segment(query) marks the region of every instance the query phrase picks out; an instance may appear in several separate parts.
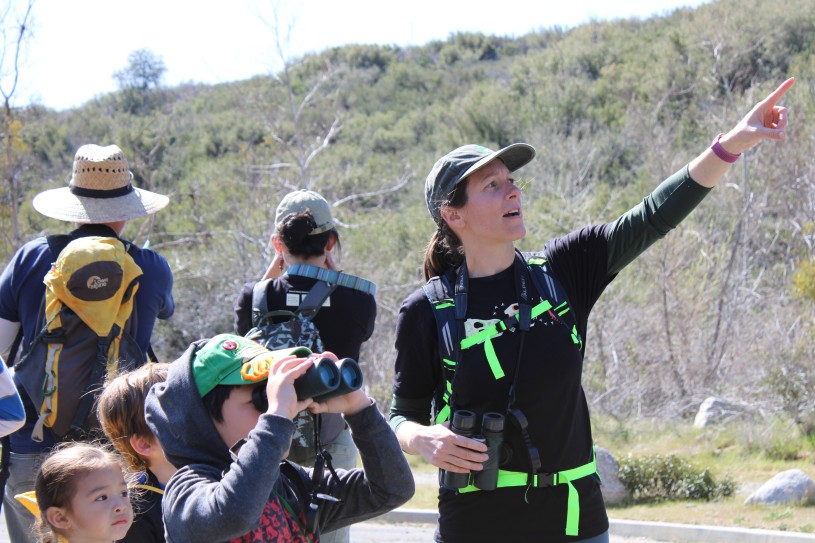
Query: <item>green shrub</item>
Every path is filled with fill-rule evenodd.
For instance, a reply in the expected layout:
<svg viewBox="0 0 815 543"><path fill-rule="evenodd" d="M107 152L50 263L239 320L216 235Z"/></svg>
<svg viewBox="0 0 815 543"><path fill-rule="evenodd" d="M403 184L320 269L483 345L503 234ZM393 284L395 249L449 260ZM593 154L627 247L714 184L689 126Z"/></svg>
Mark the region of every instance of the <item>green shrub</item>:
<svg viewBox="0 0 815 543"><path fill-rule="evenodd" d="M628 490L635 501L694 500L702 500L709 501L719 497L731 496L736 490L736 482L726 477L720 482L715 481L709 469L699 470L682 457L675 455L657 455L635 458L630 455L620 462L619 475L622 483Z"/></svg>

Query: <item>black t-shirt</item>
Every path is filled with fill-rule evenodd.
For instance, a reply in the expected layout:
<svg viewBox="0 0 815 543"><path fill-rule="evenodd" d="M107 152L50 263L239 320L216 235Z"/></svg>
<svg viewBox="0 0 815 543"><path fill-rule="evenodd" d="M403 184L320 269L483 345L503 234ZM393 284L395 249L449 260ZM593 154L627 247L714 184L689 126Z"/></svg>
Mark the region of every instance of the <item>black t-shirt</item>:
<svg viewBox="0 0 815 543"><path fill-rule="evenodd" d="M462 351L454 379L454 409L470 409L480 414L489 411L506 412L511 384L516 381L516 405L530 422L529 434L540 455L543 472L557 472L584 465L592 460L592 439L588 408L581 382L583 355L579 346L572 341L569 330L546 312L535 319L523 342L523 350L519 361L520 331L506 331L491 340L505 376L496 380L488 365L483 343ZM567 484L548 488L505 487L494 491L481 491L461 494L444 489L440 491L438 541L450 542L499 541L508 538L529 541L567 541L574 538L565 536L568 489ZM444 384L438 357L437 332L432 308L420 288L404 301L398 318L396 345L397 353L394 394L402 398L417 399L433 395L437 406ZM563 285L570 302L580 336L584 339L589 312L609 282L606 224L580 230L546 244L545 251L553 274ZM493 276L469 279L465 337L511 314L517 303L513 271L512 267ZM598 477L590 476L573 482L580 496L579 537L583 539L601 534L609 528ZM511 471L530 472L531 466L519 429L508 421L505 430L505 441L512 447L512 457L500 468ZM541 299L535 292L531 301L534 307Z"/></svg>
<svg viewBox="0 0 815 543"><path fill-rule="evenodd" d="M153 489L163 490L155 475L148 470L139 481L138 483L152 488L137 488L130 491L135 515L133 524L121 542L126 543L165 543L161 502L164 495Z"/></svg>

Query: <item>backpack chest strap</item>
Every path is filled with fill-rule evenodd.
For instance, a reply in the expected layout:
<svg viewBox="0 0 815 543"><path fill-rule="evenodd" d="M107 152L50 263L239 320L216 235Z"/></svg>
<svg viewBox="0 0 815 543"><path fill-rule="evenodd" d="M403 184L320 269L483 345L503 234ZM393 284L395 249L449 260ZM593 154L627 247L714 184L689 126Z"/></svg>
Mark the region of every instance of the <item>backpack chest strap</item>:
<svg viewBox="0 0 815 543"><path fill-rule="evenodd" d="M461 349L465 350L483 342L486 356L489 366L496 380L503 378L505 374L501 366L491 340L505 331L513 328L518 325L519 318L519 314L517 314L488 327L481 331L466 338L461 341ZM544 313L549 311L553 308L551 304L548 300L544 300L532 308L531 313L532 320Z"/></svg>

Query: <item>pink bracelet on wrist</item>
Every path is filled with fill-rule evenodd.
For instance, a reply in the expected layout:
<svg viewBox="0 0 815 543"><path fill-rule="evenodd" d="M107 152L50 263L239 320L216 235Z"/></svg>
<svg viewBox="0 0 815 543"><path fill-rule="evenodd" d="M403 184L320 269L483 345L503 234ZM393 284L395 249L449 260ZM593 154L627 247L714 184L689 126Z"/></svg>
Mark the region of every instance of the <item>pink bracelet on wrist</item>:
<svg viewBox="0 0 815 543"><path fill-rule="evenodd" d="M722 147L720 143L720 138L725 134L719 133L713 141L711 148L712 152L720 159L725 162L730 163L735 163L739 158L742 154L734 154L727 151Z"/></svg>

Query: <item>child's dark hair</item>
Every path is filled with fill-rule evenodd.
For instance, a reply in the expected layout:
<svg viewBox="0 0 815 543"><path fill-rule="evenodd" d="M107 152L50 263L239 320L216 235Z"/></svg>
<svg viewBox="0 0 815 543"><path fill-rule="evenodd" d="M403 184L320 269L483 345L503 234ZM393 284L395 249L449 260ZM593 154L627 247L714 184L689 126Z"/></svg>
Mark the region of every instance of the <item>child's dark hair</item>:
<svg viewBox="0 0 815 543"><path fill-rule="evenodd" d="M132 471L144 471L148 469L145 459L136 452L130 442L130 436L152 437L153 435L146 423L144 413L146 397L152 385L166 380L170 365L166 363L148 363L136 369L117 376L106 384L98 400L97 415L105 435L125 460Z"/></svg>
<svg viewBox="0 0 815 543"><path fill-rule="evenodd" d="M222 408L224 403L229 397L233 389L234 389L243 385L216 385L212 390L202 397L203 404L208 415L217 422L223 422Z"/></svg>
<svg viewBox="0 0 815 543"><path fill-rule="evenodd" d="M80 442L71 442L58 445L44 461L36 477L35 488L37 503L40 513L34 528L42 543L58 543L59 537L65 535L47 522L47 510L51 507L69 508L80 477L111 465L119 466L123 472L123 477L128 478L123 460L108 445Z"/></svg>
<svg viewBox="0 0 815 543"><path fill-rule="evenodd" d="M306 258L324 255L327 244L332 237L336 240L335 246L340 249L339 235L336 229L313 235L309 234L317 227L312 215L309 211L304 211L287 215L279 224L276 232L278 237L286 246L290 254L299 257Z"/></svg>

